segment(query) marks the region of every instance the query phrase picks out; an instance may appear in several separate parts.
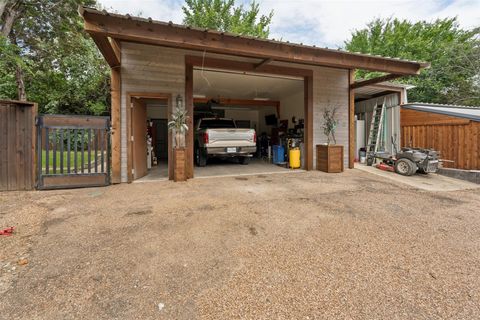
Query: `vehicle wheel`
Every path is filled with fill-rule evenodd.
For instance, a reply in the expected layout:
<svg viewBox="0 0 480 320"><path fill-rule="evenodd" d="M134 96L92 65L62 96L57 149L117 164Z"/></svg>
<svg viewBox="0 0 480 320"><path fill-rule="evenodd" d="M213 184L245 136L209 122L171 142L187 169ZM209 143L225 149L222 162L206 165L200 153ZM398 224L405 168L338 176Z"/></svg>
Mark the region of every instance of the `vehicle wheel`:
<svg viewBox="0 0 480 320"><path fill-rule="evenodd" d="M243 165L248 165L250 161L250 157L240 157L239 159L239 163Z"/></svg>
<svg viewBox="0 0 480 320"><path fill-rule="evenodd" d="M201 167L205 167L207 163L207 157L206 155L201 148L197 147L195 149L195 158L197 166Z"/></svg>
<svg viewBox="0 0 480 320"><path fill-rule="evenodd" d="M399 174L406 176L410 176L414 174L415 174L417 168L416 167L415 162L414 164L411 160L404 158L397 160L395 164L395 171Z"/></svg>

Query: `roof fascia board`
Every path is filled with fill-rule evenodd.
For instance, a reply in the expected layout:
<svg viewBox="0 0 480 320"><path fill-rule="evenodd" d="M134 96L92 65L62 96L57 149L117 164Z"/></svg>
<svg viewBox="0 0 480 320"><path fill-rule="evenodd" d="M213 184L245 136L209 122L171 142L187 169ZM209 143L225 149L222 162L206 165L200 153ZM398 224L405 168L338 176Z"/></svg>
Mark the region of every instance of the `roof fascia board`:
<svg viewBox="0 0 480 320"><path fill-rule="evenodd" d="M345 52L290 44L231 35L215 32L203 31L186 27L179 27L172 24L155 23L127 17L121 17L103 13L95 10L88 9L79 10L85 21L84 29L92 35L96 34L126 41L196 50L206 50L213 53L226 54L249 57L312 65L327 66L348 69L360 69L392 73L403 75L417 75L425 65L421 63L365 55L353 54Z"/></svg>

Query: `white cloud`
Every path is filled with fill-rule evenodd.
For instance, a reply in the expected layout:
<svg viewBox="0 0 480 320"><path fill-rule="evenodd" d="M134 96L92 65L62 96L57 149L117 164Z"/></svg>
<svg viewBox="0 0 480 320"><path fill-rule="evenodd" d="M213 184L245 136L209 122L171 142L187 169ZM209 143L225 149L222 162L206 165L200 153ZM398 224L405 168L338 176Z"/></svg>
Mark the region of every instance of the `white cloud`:
<svg viewBox="0 0 480 320"><path fill-rule="evenodd" d="M432 21L438 18L452 17L457 16L462 27L469 28L480 26L480 0L443 0L439 1L429 0L378 0L362 1L358 0L342 1L308 0L259 0L261 8L264 13L274 10L274 16L271 28L271 38L287 40L293 42L333 47L340 46L348 39L352 30L361 28L374 18L384 18L393 17L415 21L423 20ZM160 20L181 23L183 15L181 8L183 1L179 0L139 0L135 1L121 0L100 0L101 4L108 8L112 8L120 13L138 14ZM240 2L249 2L244 0Z"/></svg>

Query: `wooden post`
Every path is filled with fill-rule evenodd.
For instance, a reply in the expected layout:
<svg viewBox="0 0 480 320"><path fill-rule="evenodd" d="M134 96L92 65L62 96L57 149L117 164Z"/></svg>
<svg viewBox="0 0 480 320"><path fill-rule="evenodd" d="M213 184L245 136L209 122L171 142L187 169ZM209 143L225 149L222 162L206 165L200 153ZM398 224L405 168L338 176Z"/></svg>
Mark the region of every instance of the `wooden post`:
<svg viewBox="0 0 480 320"><path fill-rule="evenodd" d="M112 128L111 137L111 155L112 155L111 159L112 163L111 166L112 170L111 175L111 181L114 185L121 182L121 126L120 122L121 104L121 78L120 67L115 68L111 68L111 124Z"/></svg>
<svg viewBox="0 0 480 320"><path fill-rule="evenodd" d="M305 170L312 170L313 168L313 112L313 74L304 77L304 99L305 129L304 133L305 155Z"/></svg>
<svg viewBox="0 0 480 320"><path fill-rule="evenodd" d="M185 107L187 111L187 114L189 117L187 121L188 130L186 134L186 175L187 179L194 177L194 128L193 129L194 123L193 89L193 64L186 64L185 69Z"/></svg>
<svg viewBox="0 0 480 320"><path fill-rule="evenodd" d="M349 115L348 119L349 123L348 127L349 129L349 155L348 160L350 170L354 168L354 162L356 150L355 149L355 134L356 136L355 129L355 90L351 86L355 80L355 70L350 68L349 73Z"/></svg>

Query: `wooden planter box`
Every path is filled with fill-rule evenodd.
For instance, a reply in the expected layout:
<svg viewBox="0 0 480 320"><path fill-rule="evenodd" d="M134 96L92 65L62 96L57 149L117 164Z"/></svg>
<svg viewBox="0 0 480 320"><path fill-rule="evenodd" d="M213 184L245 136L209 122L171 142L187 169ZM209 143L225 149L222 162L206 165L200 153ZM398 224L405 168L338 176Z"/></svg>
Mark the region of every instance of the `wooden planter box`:
<svg viewBox="0 0 480 320"><path fill-rule="evenodd" d="M174 181L177 182L182 181L186 181L186 165L185 156L186 152L185 148L175 148L174 151Z"/></svg>
<svg viewBox="0 0 480 320"><path fill-rule="evenodd" d="M338 173L343 172L344 168L343 155L343 145L316 145L317 155L317 170L323 171L329 173Z"/></svg>

